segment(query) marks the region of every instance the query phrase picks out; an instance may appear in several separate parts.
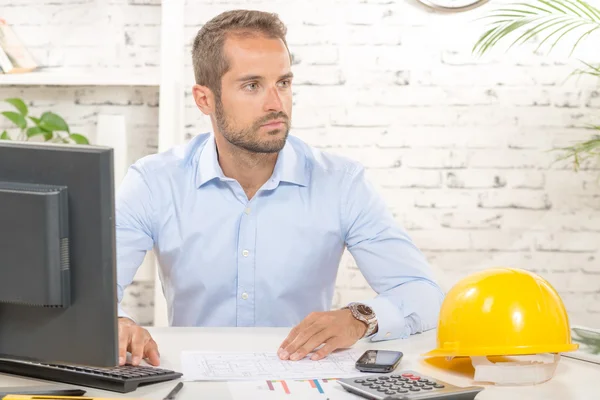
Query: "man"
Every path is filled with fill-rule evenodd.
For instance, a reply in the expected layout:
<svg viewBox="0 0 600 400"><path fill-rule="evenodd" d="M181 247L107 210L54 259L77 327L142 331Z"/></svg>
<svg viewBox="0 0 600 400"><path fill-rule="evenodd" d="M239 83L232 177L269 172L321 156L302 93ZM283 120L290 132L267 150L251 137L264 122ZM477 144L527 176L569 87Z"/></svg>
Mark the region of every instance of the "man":
<svg viewBox="0 0 600 400"><path fill-rule="evenodd" d="M117 195L117 253L119 301L147 252L153 248L158 258L163 290L167 300L170 325L179 326L294 326L277 351L281 359L298 360L319 348L310 358L319 360L338 348L348 347L364 337L377 340L400 338L435 327L443 295L423 255L396 223L379 196L365 179L364 170L358 163L312 149L295 137L288 137L292 112L292 70L285 37L286 28L276 15L257 11L238 10L222 13L202 27L193 44L193 61L196 83L192 94L199 109L211 118L213 133L198 135L186 146L142 159L131 167ZM362 303L352 303L346 308L329 312L340 258L346 245L378 297ZM148 333L119 310L119 363L124 364L127 350L132 353L132 364L137 365L143 357L155 366L159 364L158 348Z"/></svg>

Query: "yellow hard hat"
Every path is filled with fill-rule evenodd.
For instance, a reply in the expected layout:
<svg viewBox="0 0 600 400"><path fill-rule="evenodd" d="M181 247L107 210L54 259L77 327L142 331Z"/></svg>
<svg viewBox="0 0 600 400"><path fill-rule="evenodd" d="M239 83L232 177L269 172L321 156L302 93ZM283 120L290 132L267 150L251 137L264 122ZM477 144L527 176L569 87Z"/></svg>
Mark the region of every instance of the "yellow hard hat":
<svg viewBox="0 0 600 400"><path fill-rule="evenodd" d="M535 274L524 270L512 268L494 268L471 274L452 287L445 298L440 311L437 335L437 348L423 355L427 357L495 356L569 352L577 349L578 345L572 343L568 318L563 302L557 292L546 280Z"/></svg>

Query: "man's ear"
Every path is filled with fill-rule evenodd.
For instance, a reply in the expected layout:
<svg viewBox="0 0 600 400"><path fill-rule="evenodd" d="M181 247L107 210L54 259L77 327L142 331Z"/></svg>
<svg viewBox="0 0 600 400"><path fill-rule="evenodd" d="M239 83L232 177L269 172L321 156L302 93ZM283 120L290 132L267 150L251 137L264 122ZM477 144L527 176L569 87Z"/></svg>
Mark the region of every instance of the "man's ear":
<svg viewBox="0 0 600 400"><path fill-rule="evenodd" d="M209 115L213 113L215 109L215 98L213 92L207 87L196 84L192 88L192 94L194 98L195 102L197 106L205 115Z"/></svg>

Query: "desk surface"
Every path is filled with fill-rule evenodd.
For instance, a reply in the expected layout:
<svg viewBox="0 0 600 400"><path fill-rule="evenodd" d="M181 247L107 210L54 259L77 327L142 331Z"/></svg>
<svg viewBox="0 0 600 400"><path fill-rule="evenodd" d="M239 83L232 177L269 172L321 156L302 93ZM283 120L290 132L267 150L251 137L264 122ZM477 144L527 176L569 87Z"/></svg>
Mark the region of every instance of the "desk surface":
<svg viewBox="0 0 600 400"><path fill-rule="evenodd" d="M272 328L151 328L151 333L159 345L161 356L161 367L180 371L180 353L184 350L213 351L275 351L280 343L288 333L288 329ZM521 387L501 387L489 386L475 398L478 400L531 399L558 400L572 400L598 399L600 391L600 365L562 357L554 377L549 381L541 385ZM358 349L374 348L404 351L404 357L398 369L414 369L431 376L459 386L465 386L473 384L468 377L468 366L464 363L453 371L443 370L425 362L418 356L435 346L435 333L431 331L424 334L412 336L408 339L374 343L363 341L354 346ZM231 400L226 383L208 382L186 382L184 387L178 395L176 400ZM161 400L175 385L177 381L170 381L140 388L135 392L124 395L91 389L87 389L86 396L93 396L133 398L153 400ZM47 382L0 374L0 386L30 386L36 384L49 384Z"/></svg>

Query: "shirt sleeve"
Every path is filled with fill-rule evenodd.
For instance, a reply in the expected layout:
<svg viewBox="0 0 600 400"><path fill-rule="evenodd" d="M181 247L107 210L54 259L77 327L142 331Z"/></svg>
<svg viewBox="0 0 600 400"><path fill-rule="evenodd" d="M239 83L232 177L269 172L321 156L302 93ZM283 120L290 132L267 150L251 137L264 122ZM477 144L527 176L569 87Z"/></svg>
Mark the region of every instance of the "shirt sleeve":
<svg viewBox="0 0 600 400"><path fill-rule="evenodd" d="M378 320L378 332L369 338L374 341L402 338L431 329L436 327L444 293L433 277L433 272L424 255L415 245L409 236L395 220L381 197L365 177L363 166L354 170L343 194L342 221L347 247L367 281L377 294L375 298L361 302L370 306L374 311Z"/></svg>
<svg viewBox="0 0 600 400"><path fill-rule="evenodd" d="M155 212L155 205L151 190L145 178L143 168L138 164L134 164L129 169L121 184L117 193L115 210L116 218L116 240L117 276L118 316L131 318L121 307L121 303L125 289L132 281L147 252L152 249L154 244L153 235L153 223Z"/></svg>

